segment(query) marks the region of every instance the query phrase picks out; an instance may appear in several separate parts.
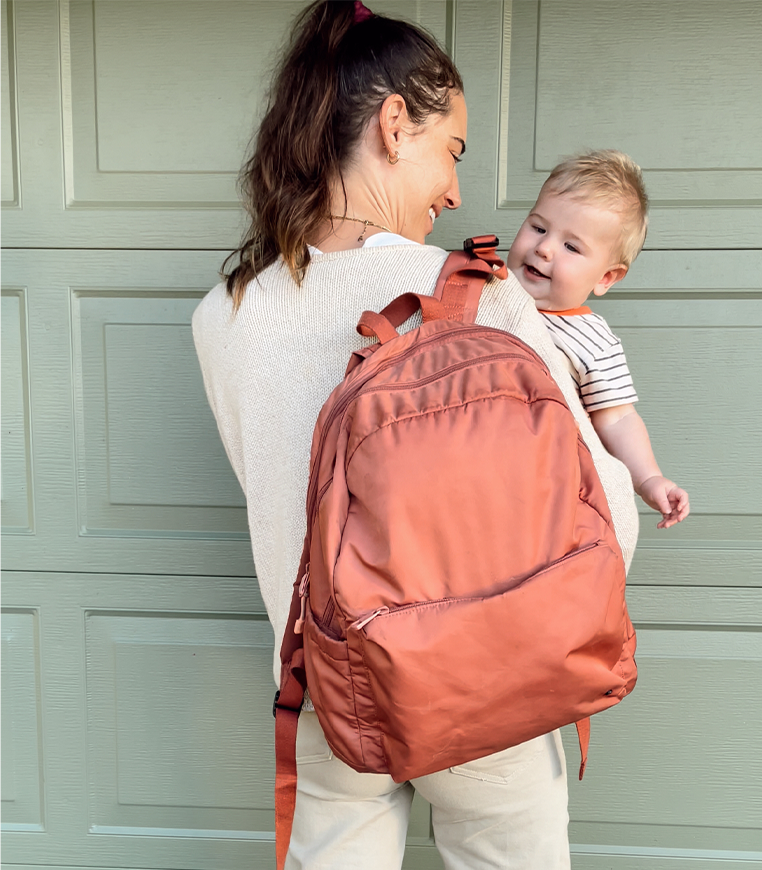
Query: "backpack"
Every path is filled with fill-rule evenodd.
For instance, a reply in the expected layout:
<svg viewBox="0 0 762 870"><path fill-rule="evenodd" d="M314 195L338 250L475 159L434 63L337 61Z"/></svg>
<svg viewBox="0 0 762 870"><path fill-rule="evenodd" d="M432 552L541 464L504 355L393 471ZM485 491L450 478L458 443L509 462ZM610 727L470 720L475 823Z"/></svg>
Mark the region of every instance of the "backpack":
<svg viewBox="0 0 762 870"><path fill-rule="evenodd" d="M632 690L636 681L635 634L625 604L625 568L602 486L571 411L541 358L514 335L474 323L484 281L507 276L493 235L469 240L446 261L433 296L403 294L379 313L364 312L357 330L379 342L353 354L343 381L323 405L313 436L307 503L307 534L281 653L283 680L272 711L276 716L276 840L280 867L288 849L296 786L295 744L297 719L306 685L331 750L358 772L388 773L398 783L483 757L576 722L585 772L590 715L616 704ZM396 328L420 308L423 325L399 335Z"/></svg>

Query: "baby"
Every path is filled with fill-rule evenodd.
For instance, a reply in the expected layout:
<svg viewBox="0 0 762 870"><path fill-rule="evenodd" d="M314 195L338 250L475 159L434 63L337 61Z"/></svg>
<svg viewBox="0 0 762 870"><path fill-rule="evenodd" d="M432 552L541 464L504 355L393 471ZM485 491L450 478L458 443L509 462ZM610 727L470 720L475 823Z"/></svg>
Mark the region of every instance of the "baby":
<svg viewBox="0 0 762 870"><path fill-rule="evenodd" d="M614 283L622 280L644 244L647 228L647 198L640 169L626 154L612 150L600 150L567 159L552 170L532 210L521 227L509 251L507 265L534 300L556 345L566 356L579 387L581 399L605 448L629 468L635 490L648 505L663 514L657 528L668 528L686 518L690 512L688 493L663 476L653 454L646 426L634 408L637 397L620 342L602 318L583 305L590 295L603 296Z"/></svg>

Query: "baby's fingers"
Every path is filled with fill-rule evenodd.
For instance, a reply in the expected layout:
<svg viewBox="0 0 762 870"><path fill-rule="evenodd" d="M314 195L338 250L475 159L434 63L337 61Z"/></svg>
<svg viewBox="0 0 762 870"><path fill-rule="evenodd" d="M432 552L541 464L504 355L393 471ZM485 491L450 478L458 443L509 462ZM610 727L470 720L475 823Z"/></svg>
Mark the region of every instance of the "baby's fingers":
<svg viewBox="0 0 762 870"><path fill-rule="evenodd" d="M669 528L677 523L681 521L674 512L663 515L663 519L657 524L657 529L665 529Z"/></svg>
<svg viewBox="0 0 762 870"><path fill-rule="evenodd" d="M675 517L676 521L680 522L688 516L690 512L690 506L688 493L681 488L676 487L668 493L671 507L671 515Z"/></svg>
<svg viewBox="0 0 762 870"><path fill-rule="evenodd" d="M667 495L669 505L669 509L663 512L663 520L657 524L657 528L668 528L684 520L690 514L690 509L689 498L687 492L679 487L674 487Z"/></svg>

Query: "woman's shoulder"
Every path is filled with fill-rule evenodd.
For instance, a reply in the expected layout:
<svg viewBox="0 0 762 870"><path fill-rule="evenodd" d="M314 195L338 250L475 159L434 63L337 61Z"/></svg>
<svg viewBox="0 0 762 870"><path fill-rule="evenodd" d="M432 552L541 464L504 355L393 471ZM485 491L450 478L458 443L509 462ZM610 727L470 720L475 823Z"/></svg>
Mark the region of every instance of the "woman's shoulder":
<svg viewBox="0 0 762 870"><path fill-rule="evenodd" d="M214 287L201 299L192 316L192 326L195 336L198 331L206 328L217 319L228 308L232 313L232 298L227 291L226 285L223 280Z"/></svg>
<svg viewBox="0 0 762 870"><path fill-rule="evenodd" d="M523 338L522 332L541 324L533 300L509 270L505 279L491 279L485 286L480 300L478 322L483 325L495 327L518 335Z"/></svg>

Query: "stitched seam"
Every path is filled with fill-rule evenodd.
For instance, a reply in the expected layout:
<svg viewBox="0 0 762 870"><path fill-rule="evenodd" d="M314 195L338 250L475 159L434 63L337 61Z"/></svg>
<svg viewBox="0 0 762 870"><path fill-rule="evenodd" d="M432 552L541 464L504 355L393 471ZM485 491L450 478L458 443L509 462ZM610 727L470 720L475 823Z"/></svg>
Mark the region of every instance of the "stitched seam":
<svg viewBox="0 0 762 870"><path fill-rule="evenodd" d="M370 671L366 661L364 645L360 639L362 655L362 661L368 683L368 688L372 701L378 729L382 739L379 741L387 770L391 770L385 744L383 738L384 734L380 727L380 723L378 713L378 703L375 695L370 677Z"/></svg>
<svg viewBox="0 0 762 870"><path fill-rule="evenodd" d="M353 671L351 659L349 661L349 672L352 685L352 702L355 714L355 718L357 723L357 731L359 739L361 757L364 765L367 767L367 762L365 756L365 752L363 734L360 725L360 718L357 706L357 693L356 689L355 676ZM365 667L364 656L364 651L363 654L363 667ZM375 699L373 699L374 703L375 706Z"/></svg>
<svg viewBox="0 0 762 870"><path fill-rule="evenodd" d="M467 766L468 763L460 765L454 765L448 769L454 774L481 781L492 782L498 784L507 784L513 779L521 773L533 762L538 758L542 751L542 747L540 747L518 767L507 776L503 776L496 774L481 773L477 771L470 772Z"/></svg>
<svg viewBox="0 0 762 870"><path fill-rule="evenodd" d="M505 394L489 395L466 400L458 403L413 413L406 416L396 418L375 428L360 440L345 461L345 468L348 468L351 461L357 451L367 438L397 423L404 422L464 407L471 404L497 399L512 400L519 402L528 406L537 403L546 401L555 403L564 408L568 411L568 406L561 400L551 397L545 397L537 399L525 399L517 395Z"/></svg>

